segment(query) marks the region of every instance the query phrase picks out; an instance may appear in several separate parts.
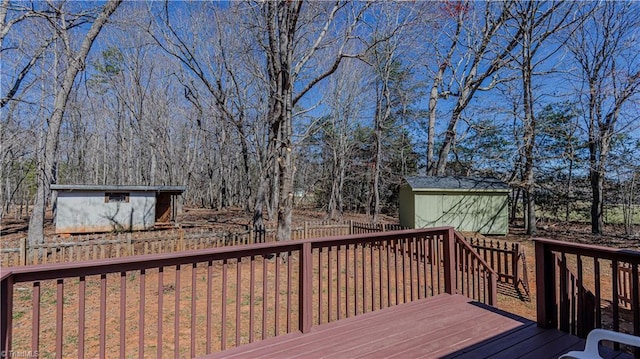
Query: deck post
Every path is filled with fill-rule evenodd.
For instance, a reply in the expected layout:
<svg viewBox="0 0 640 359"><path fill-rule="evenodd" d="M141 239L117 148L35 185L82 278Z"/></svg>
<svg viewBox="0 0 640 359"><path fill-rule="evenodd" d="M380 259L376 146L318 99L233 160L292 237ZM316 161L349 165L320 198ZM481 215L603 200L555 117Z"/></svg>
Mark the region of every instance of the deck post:
<svg viewBox="0 0 640 359"><path fill-rule="evenodd" d="M456 294L455 265L456 260L455 255L455 233L453 228L449 228L443 236L443 249L444 271L444 280L445 292L449 294Z"/></svg>
<svg viewBox="0 0 640 359"><path fill-rule="evenodd" d="M312 247L310 242L306 242L302 244L300 252L300 270L299 275L300 279L299 308L299 330L303 333L308 333L311 329L312 325L313 313L312 314L313 307L312 303L313 297L313 278Z"/></svg>
<svg viewBox="0 0 640 359"><path fill-rule="evenodd" d="M537 326L544 328L557 328L557 315L555 265L554 256L545 243L535 241L536 282L536 288Z"/></svg>
<svg viewBox="0 0 640 359"><path fill-rule="evenodd" d="M0 287L0 353L3 355L11 351L12 332L12 325L13 293L13 276L10 274L1 280Z"/></svg>
<svg viewBox="0 0 640 359"><path fill-rule="evenodd" d="M498 274L494 272L490 272L489 277L489 286L490 296L488 305L495 306L497 305L497 286Z"/></svg>

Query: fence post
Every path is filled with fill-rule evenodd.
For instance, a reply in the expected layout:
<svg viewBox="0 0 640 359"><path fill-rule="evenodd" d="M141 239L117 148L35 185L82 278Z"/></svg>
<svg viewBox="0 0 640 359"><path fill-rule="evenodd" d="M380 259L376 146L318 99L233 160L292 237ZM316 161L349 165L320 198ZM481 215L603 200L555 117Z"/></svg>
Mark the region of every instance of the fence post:
<svg viewBox="0 0 640 359"><path fill-rule="evenodd" d="M304 221L303 238L301 239L307 239L308 237L308 221Z"/></svg>
<svg viewBox="0 0 640 359"><path fill-rule="evenodd" d="M127 251L129 256L130 256L134 255L132 243L132 236L131 232L128 232L127 235Z"/></svg>
<svg viewBox="0 0 640 359"><path fill-rule="evenodd" d="M179 247L181 251L184 251L185 249L184 232L184 230L180 229L179 232L179 239L180 243Z"/></svg>
<svg viewBox="0 0 640 359"><path fill-rule="evenodd" d="M443 236L443 248L444 270L444 278L445 292L451 294L456 294L456 287L455 264L456 260L455 255L455 236L453 228L449 228Z"/></svg>
<svg viewBox="0 0 640 359"><path fill-rule="evenodd" d="M353 225L354 227L354 222L353 220L349 220L349 235L353 235L354 234L354 230Z"/></svg>
<svg viewBox="0 0 640 359"><path fill-rule="evenodd" d="M300 251L300 271L299 276L300 280L299 291L299 328L303 333L307 333L311 330L313 317L313 306L312 302L313 298L313 289L312 285L313 279L312 247L310 242L306 242L302 244ZM292 260L292 258L288 256L287 260Z"/></svg>
<svg viewBox="0 0 640 359"><path fill-rule="evenodd" d="M27 265L27 253L28 249L27 244L27 237L20 239L19 265Z"/></svg>
<svg viewBox="0 0 640 359"><path fill-rule="evenodd" d="M386 229L386 224L384 223L382 223L382 232L386 232L387 228Z"/></svg>

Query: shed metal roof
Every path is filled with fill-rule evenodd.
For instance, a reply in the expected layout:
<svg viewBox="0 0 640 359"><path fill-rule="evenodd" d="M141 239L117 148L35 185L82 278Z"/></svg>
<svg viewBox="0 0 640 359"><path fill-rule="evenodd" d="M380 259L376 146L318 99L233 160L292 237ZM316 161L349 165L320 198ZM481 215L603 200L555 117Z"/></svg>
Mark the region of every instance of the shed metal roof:
<svg viewBox="0 0 640 359"><path fill-rule="evenodd" d="M411 177L405 177L405 179L413 191L426 191L443 190L466 191L499 192L507 192L510 190L508 184L504 182L494 178L465 177L449 176L442 177L434 176L413 176Z"/></svg>
<svg viewBox="0 0 640 359"><path fill-rule="evenodd" d="M70 185L52 184L50 187L51 190L66 191L116 191L130 191L153 192L166 192L181 193L186 190L186 186L147 186L125 185L89 185L85 184L79 185Z"/></svg>

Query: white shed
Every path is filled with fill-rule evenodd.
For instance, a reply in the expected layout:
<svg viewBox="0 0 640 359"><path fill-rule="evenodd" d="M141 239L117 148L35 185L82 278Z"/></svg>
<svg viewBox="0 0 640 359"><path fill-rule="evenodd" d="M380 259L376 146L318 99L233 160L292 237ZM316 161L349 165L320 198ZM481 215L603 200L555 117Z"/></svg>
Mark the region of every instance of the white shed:
<svg viewBox="0 0 640 359"><path fill-rule="evenodd" d="M176 204L175 197L181 195L187 187L181 186L110 186L88 185L51 185L51 189L57 192L55 225L57 233L90 233L120 231L130 231L151 229L157 226L165 226L175 224Z"/></svg>

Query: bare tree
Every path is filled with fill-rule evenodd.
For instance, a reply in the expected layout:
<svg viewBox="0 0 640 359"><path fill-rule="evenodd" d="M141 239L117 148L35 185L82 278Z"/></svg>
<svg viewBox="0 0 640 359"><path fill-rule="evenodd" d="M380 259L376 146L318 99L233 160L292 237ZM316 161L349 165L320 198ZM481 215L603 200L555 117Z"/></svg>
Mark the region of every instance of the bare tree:
<svg viewBox="0 0 640 359"><path fill-rule="evenodd" d="M46 130L44 149L41 160L39 161L37 174L38 178L37 191L29 226L29 234L28 239L31 246L44 241L43 231L45 210L50 191L49 187L51 183L55 183L55 164L57 155L59 134L62 123L67 101L77 75L85 66L85 61L94 41L109 18L121 4L122 0L109 0L102 8L83 38L78 48L74 49L71 31L74 25L73 16L63 8L57 8L50 14L43 15L54 29L57 38L62 42L67 63L63 76L61 87L57 89L53 106L53 111Z"/></svg>
<svg viewBox="0 0 640 359"><path fill-rule="evenodd" d="M576 4L560 2L548 3L537 1L518 1L514 10L517 21L517 27L522 33L519 56L514 56L514 61L520 73L522 84L523 125L524 125L522 156L524 160L523 187L526 204L525 227L528 235L536 234L535 186L534 167L535 156L534 151L536 140L536 129L537 121L535 115L535 100L533 80L538 68L557 52L562 46L549 46L549 39L560 31L580 20L579 18L569 18ZM545 73L550 74L549 69Z"/></svg>
<svg viewBox="0 0 640 359"><path fill-rule="evenodd" d="M350 62L343 65L337 76L332 77L330 85L327 89L329 94L328 104L331 110L325 121L320 124L323 145L328 149L322 152L328 154L330 164L327 169L327 179L329 195L327 201L327 211L331 220L342 216L345 208L344 187L354 144L352 133L358 120L363 116L367 96L366 87L363 83L367 76L361 63L355 62Z"/></svg>
<svg viewBox="0 0 640 359"><path fill-rule="evenodd" d="M427 161L429 175L444 175L450 152L456 139L457 127L464 111L478 91L493 89L497 83L508 79L499 79L496 74L508 64L510 54L519 44L522 34L522 28L510 33L507 23L514 21L513 9L515 5L515 1L489 2L484 3L485 9L475 10L468 1L451 3L455 5L450 10L455 20L455 29L449 39L448 52L437 64L438 69L434 77L429 98L429 111L433 115L439 99L454 96L455 100L442 142L439 146L437 160L432 158ZM435 141L428 140L427 154L435 153ZM435 131L430 130L429 134L435 137ZM429 128L435 128L435 124L430 123ZM473 18L476 14L480 18Z"/></svg>
<svg viewBox="0 0 640 359"><path fill-rule="evenodd" d="M637 113L630 115L625 113L626 107L639 94L640 80L639 60L637 29L640 24L639 4L632 2L603 2L596 5L595 11L589 13L586 20L568 41L568 46L578 66L580 99L585 117L585 128L588 137L589 161L589 176L592 196L591 207L591 225L593 234L602 234L604 230L604 182L611 145L614 136L624 125L625 117L629 120L637 119Z"/></svg>
<svg viewBox="0 0 640 359"><path fill-rule="evenodd" d="M356 56L347 52L354 50L348 46L351 42L351 35L358 24L369 3L353 3L337 1L331 4L296 1L271 1L260 4L266 32L265 40L262 44L267 61L269 92L269 99L267 116L270 128L269 145L274 154L276 166L271 167L278 178L278 199L277 212L278 224L277 239L281 241L290 240L293 202L293 183L295 170L293 164L293 109L305 95L320 82L334 73L344 58ZM330 46L333 50L325 66L318 68L313 64L320 65L316 56L332 42L337 40L337 45ZM298 20L314 19L302 11L304 6L309 7L308 11L324 13L317 28L313 28L313 22L303 23ZM344 33L336 39L329 33L339 23L344 24ZM345 12L352 10L352 16L346 16L337 22L336 17L340 11ZM311 65L317 69L313 74L306 73ZM303 47L302 43L310 44ZM305 32L302 26L307 27Z"/></svg>

